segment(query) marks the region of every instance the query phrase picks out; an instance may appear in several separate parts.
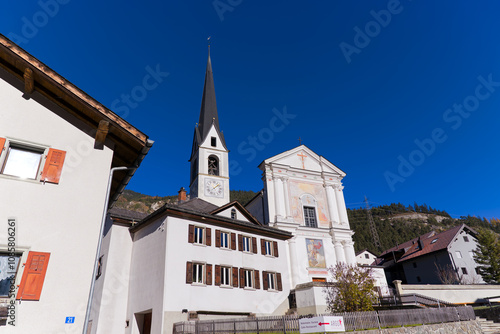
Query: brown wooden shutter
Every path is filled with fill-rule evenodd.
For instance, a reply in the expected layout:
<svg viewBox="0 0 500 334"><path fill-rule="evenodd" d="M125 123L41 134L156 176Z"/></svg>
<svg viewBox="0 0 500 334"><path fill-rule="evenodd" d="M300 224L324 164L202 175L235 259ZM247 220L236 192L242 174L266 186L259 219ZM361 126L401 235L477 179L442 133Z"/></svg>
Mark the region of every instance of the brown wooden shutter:
<svg viewBox="0 0 500 334"><path fill-rule="evenodd" d="M255 254L257 254L257 239L254 237L252 237L252 252Z"/></svg>
<svg viewBox="0 0 500 334"><path fill-rule="evenodd" d="M206 233L205 243L207 246L211 246L211 229L209 228L207 228L205 229Z"/></svg>
<svg viewBox="0 0 500 334"><path fill-rule="evenodd" d="M264 239L260 239L261 243L261 254L264 255L266 254L265 245L265 241Z"/></svg>
<svg viewBox="0 0 500 334"><path fill-rule="evenodd" d="M221 284L221 266L219 265L215 265L215 281L214 285L216 286L220 286Z"/></svg>
<svg viewBox="0 0 500 334"><path fill-rule="evenodd" d="M238 269L237 267L233 267L232 269L233 287L238 287L239 276L238 275Z"/></svg>
<svg viewBox="0 0 500 334"><path fill-rule="evenodd" d="M238 234L238 247L239 251L243 251L243 236L240 234Z"/></svg>
<svg viewBox="0 0 500 334"><path fill-rule="evenodd" d="M189 226L188 241L190 243L194 243L194 225L190 224Z"/></svg>
<svg viewBox="0 0 500 334"><path fill-rule="evenodd" d="M278 290L278 291L282 291L282 282L281 275L280 273L276 273L277 286Z"/></svg>
<svg viewBox="0 0 500 334"><path fill-rule="evenodd" d="M216 242L215 246L220 248L221 246L221 232L220 230L216 230Z"/></svg>
<svg viewBox="0 0 500 334"><path fill-rule="evenodd" d="M254 284L255 282L254 287L256 289L260 289L260 281L259 272L258 270L254 270Z"/></svg>
<svg viewBox="0 0 500 334"><path fill-rule="evenodd" d="M45 277L50 256L50 253L34 252L29 252L26 264L25 265L18 292L17 299L32 300L39 301Z"/></svg>
<svg viewBox="0 0 500 334"><path fill-rule="evenodd" d="M279 255L278 250L278 243L275 241L273 241L273 246L274 254L272 254L276 257L280 256Z"/></svg>
<svg viewBox="0 0 500 334"><path fill-rule="evenodd" d="M269 288L268 276L268 272L267 271L263 271L263 288L264 290L268 290Z"/></svg>
<svg viewBox="0 0 500 334"><path fill-rule="evenodd" d="M210 264L206 264L206 275L205 284L208 285L212 285L212 265Z"/></svg>
<svg viewBox="0 0 500 334"><path fill-rule="evenodd" d="M2 154L5 144L6 139L4 138L0 138L0 155Z"/></svg>
<svg viewBox="0 0 500 334"><path fill-rule="evenodd" d="M232 250L236 250L236 235L235 233L231 233L231 248Z"/></svg>
<svg viewBox="0 0 500 334"><path fill-rule="evenodd" d="M193 281L193 273L192 262L186 262L186 282L187 284L191 284Z"/></svg>
<svg viewBox="0 0 500 334"><path fill-rule="evenodd" d="M53 183L59 183L60 178L66 153L65 151L50 148L48 152L43 171L42 170L41 181Z"/></svg>
<svg viewBox="0 0 500 334"><path fill-rule="evenodd" d="M244 269L242 268L239 269L240 273L239 271L240 277L240 288L244 288Z"/></svg>

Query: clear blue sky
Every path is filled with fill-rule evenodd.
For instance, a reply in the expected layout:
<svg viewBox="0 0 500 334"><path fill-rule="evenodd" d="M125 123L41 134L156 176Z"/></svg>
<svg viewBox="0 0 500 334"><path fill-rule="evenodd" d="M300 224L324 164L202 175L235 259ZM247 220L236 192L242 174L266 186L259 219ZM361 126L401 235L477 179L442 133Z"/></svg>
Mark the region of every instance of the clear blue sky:
<svg viewBox="0 0 500 334"><path fill-rule="evenodd" d="M297 146L301 136L304 144L345 171L345 196L348 207L358 207L366 194L373 205L401 202L405 204L422 203L447 211L454 217L468 214L500 218L500 168L498 131L500 118L500 19L500 3L492 1L473 2L376 1L337 1L323 2L225 0L209 1L110 1L43 0L30 2L10 1L4 6L0 31L106 106L110 107L156 142L128 188L151 195L170 195L189 185L189 158L194 127L199 115L207 53L207 37L212 36L212 60L220 122L234 165L231 181L232 190L260 190L262 186L258 165L262 160ZM268 132L276 111L285 111L290 115L286 125ZM147 91L142 80L150 71L159 71L158 82L149 82ZM259 138L258 149L249 144L251 136ZM121 97L133 94L128 106Z"/></svg>

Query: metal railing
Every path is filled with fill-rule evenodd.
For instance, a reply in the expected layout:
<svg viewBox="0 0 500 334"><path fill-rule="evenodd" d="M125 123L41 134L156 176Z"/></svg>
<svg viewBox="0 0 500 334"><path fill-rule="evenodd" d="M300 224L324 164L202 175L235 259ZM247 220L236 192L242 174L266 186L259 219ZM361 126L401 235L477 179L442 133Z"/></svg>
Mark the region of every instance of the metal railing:
<svg viewBox="0 0 500 334"><path fill-rule="evenodd" d="M403 306L408 305L412 305L430 307L436 308L456 306L454 304L445 301L430 297L418 294L404 294L400 296L395 296L385 297L379 298L378 303L380 306L387 305L401 305Z"/></svg>
<svg viewBox="0 0 500 334"><path fill-rule="evenodd" d="M458 307L445 307L438 309L419 309L393 310L365 312L350 312L329 314L327 315L343 316L346 331L372 329L396 326L417 325L475 320L475 314L471 306L460 306ZM179 322L174 324L173 329L173 334L216 334L259 333L263 332L270 333L298 333L300 316L292 315L287 316L278 316L251 318L206 320Z"/></svg>

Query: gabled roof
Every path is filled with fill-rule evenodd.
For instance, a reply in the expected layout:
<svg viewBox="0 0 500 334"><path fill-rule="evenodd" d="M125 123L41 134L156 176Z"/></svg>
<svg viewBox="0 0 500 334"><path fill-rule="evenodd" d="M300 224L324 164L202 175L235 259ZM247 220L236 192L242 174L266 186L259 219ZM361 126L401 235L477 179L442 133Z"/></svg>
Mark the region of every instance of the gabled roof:
<svg viewBox="0 0 500 334"><path fill-rule="evenodd" d="M140 222L143 219L149 214L145 213L139 212L120 208L112 208L108 210L110 217L114 218L118 218L132 221L136 222Z"/></svg>
<svg viewBox="0 0 500 334"><path fill-rule="evenodd" d="M455 238L462 230L466 230L470 234L474 236L477 234L473 229L464 224L462 224L440 233L433 231L429 232L398 246L385 251L381 255L381 257L393 251L399 251L404 250L404 253L397 262L402 262L445 249L452 243Z"/></svg>
<svg viewBox="0 0 500 334"><path fill-rule="evenodd" d="M366 249L364 249L360 251L355 253L355 256L357 256L365 252L367 252L371 254L375 257L377 257L377 255L365 248Z"/></svg>
<svg viewBox="0 0 500 334"><path fill-rule="evenodd" d="M292 165L292 168L302 169L301 165L303 161L298 154L303 154L309 158L312 158L314 167L316 168L318 172L325 172L329 173L338 174L342 179L346 174L346 173L322 156L320 156L304 145L300 145L292 149L264 160L259 166L263 171L264 165L269 164L277 164ZM309 168L305 168L306 170Z"/></svg>
<svg viewBox="0 0 500 334"><path fill-rule="evenodd" d="M124 166L129 167L138 167L154 143L143 133L70 82L4 36L0 34L0 67L10 74L20 87L25 86L23 97L30 98L41 103L46 99L88 126L94 131L93 135L103 130L100 125L103 121L109 123L109 129L103 137L114 142L112 167ZM110 207L112 206L136 170L114 172L110 196ZM75 64L75 66L85 66L85 64Z"/></svg>
<svg viewBox="0 0 500 334"><path fill-rule="evenodd" d="M223 211L232 207L236 208L239 212L243 214L250 222L252 222L257 225L262 226L262 224L245 208L242 204L237 201L233 201L231 202L226 204L210 212L211 214L215 215Z"/></svg>
<svg viewBox="0 0 500 334"><path fill-rule="evenodd" d="M178 203L177 206L181 208L187 209L198 212L203 213L209 213L215 209L217 208L217 206L202 199L198 198L194 198L187 201Z"/></svg>
<svg viewBox="0 0 500 334"><path fill-rule="evenodd" d="M286 231L256 224L253 222L242 221L208 213L204 213L183 207L169 204L165 204L164 206L152 213L145 218L139 223L129 228L129 230L133 233L152 222L157 218L164 216L172 216L186 219L225 228L233 229L249 233L252 233L275 238L282 240L286 240L292 237L292 234Z"/></svg>

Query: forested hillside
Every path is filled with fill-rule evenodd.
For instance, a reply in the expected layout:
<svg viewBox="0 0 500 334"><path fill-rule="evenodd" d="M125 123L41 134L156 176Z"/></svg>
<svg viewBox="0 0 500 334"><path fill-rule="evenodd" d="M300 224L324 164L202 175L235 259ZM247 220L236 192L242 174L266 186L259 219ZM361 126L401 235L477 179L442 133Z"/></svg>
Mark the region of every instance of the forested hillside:
<svg viewBox="0 0 500 334"><path fill-rule="evenodd" d="M451 218L446 211L433 208L425 204L420 205L416 203L406 206L400 203L371 207L371 213L381 244L381 248L376 248L369 226L369 219L368 212L365 208L348 209L348 215L351 228L355 233L353 237L356 252L367 248L376 254L419 236L432 230L439 232L446 230L456 225L465 224L478 230L484 228L500 233L500 220L496 219L489 221L485 218L470 216L463 216L457 219ZM116 203L115 207L141 212L150 213L158 209L166 203L173 203L177 202L177 196L151 196L138 193L131 190L125 190ZM244 205L257 194L253 191L231 190L230 195L230 201L237 200Z"/></svg>

